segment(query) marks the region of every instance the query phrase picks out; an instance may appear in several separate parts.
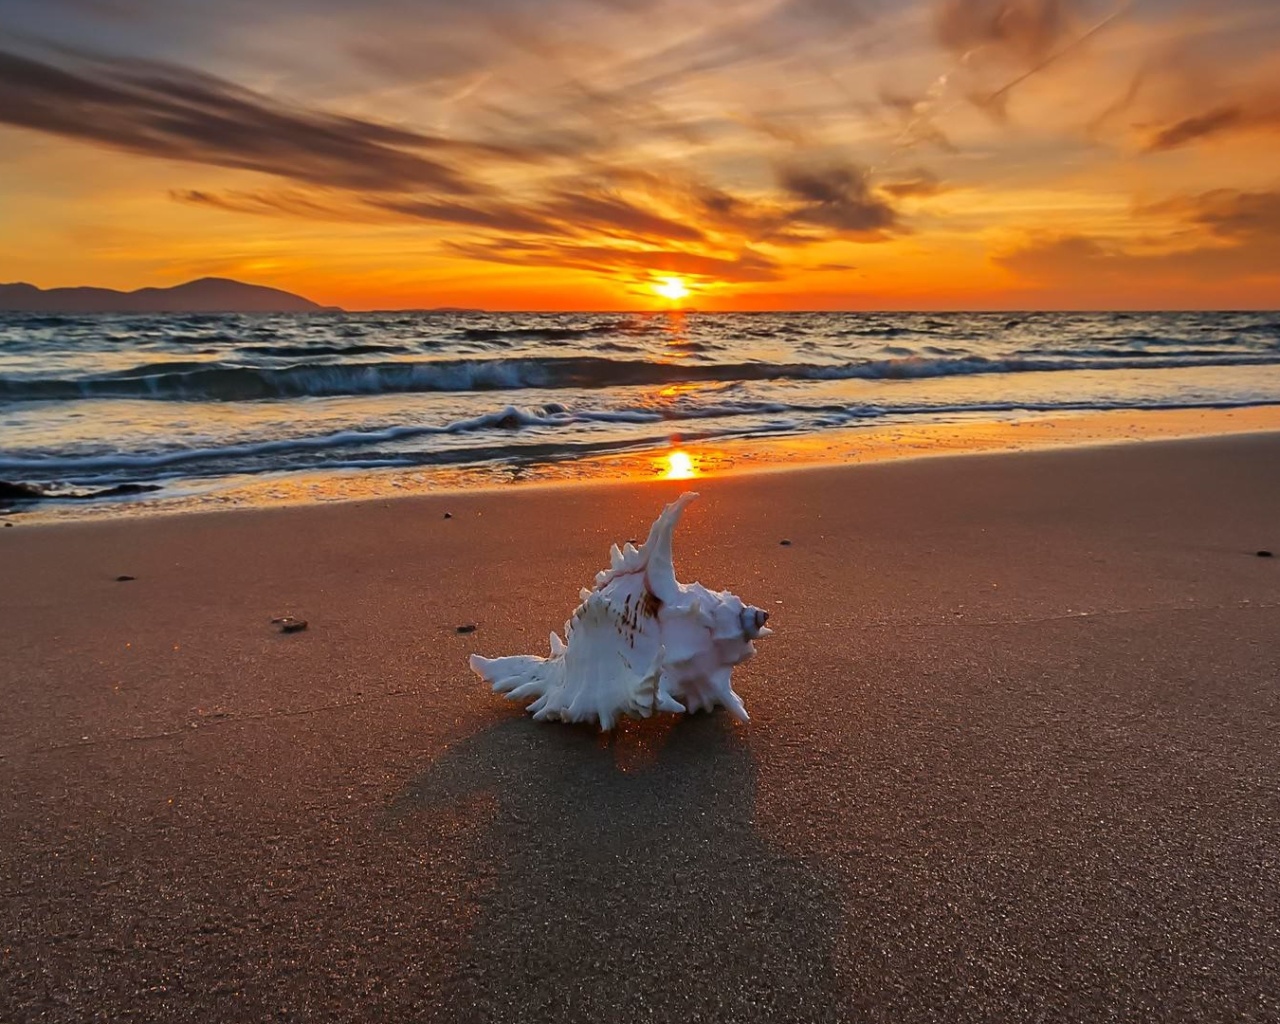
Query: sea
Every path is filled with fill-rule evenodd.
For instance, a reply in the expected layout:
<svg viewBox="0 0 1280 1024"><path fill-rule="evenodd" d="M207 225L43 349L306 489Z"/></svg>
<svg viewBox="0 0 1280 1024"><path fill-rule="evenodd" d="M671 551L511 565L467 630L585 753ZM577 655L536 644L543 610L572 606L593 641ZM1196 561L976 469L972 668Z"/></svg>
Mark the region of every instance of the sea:
<svg viewBox="0 0 1280 1024"><path fill-rule="evenodd" d="M675 445L763 450L784 440L896 426L1030 418L1108 410L1227 409L1280 404L1280 314L1272 312L1152 313L640 313L330 312L282 315L65 315L0 313L0 479L7 494L112 509L165 502L167 507L213 508L235 494L324 493L292 486L296 481L382 479L412 488L589 475L601 458L669 451Z"/></svg>

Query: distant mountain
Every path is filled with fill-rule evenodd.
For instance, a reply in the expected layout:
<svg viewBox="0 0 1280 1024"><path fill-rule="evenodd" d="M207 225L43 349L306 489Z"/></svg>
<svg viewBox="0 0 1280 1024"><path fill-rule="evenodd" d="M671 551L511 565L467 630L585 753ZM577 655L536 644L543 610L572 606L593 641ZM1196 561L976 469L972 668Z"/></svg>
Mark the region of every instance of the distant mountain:
<svg viewBox="0 0 1280 1024"><path fill-rule="evenodd" d="M0 311L66 313L223 313L313 312L339 309L320 305L300 296L278 289L248 284L225 278L207 277L169 288L144 288L129 292L103 288L77 287L42 289L26 283L0 284Z"/></svg>

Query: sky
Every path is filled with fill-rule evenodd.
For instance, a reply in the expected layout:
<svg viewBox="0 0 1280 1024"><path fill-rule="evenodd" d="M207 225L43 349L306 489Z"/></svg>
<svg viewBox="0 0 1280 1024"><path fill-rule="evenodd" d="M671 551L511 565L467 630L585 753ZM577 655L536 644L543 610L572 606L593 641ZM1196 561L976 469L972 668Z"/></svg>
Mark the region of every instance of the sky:
<svg viewBox="0 0 1280 1024"><path fill-rule="evenodd" d="M677 303L703 309L1044 309L1275 308L1280 306L1280 2L1262 0L377 0L0 0L0 281L138 288L215 275L279 287L351 309L475 306L493 309L646 309Z"/></svg>

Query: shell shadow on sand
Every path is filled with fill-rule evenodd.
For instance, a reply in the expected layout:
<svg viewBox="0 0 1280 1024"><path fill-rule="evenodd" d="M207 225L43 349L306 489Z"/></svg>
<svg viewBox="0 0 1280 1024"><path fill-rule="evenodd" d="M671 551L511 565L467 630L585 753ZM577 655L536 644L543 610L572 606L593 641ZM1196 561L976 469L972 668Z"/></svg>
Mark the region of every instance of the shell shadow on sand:
<svg viewBox="0 0 1280 1024"><path fill-rule="evenodd" d="M632 723L608 741L584 728L552 728L515 716L458 744L404 791L391 808L393 816L447 814L483 793L497 804L477 843L476 868L490 873L450 988L451 1017L465 1021L716 1019L838 1020L845 1018L831 954L843 920L838 887L805 865L774 850L753 827L757 775L745 732L722 714Z"/></svg>

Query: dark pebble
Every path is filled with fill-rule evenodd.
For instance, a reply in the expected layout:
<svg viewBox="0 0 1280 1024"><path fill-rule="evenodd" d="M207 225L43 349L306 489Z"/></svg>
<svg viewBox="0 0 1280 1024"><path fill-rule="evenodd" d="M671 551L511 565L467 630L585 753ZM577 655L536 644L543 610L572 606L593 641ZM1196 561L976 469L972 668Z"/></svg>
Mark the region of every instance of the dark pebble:
<svg viewBox="0 0 1280 1024"><path fill-rule="evenodd" d="M450 519L453 517L451 512L446 512L442 515L444 519Z"/></svg>
<svg viewBox="0 0 1280 1024"><path fill-rule="evenodd" d="M1272 551L1263 549L1256 552L1256 556L1262 558L1269 558L1274 556Z"/></svg>
<svg viewBox="0 0 1280 1024"><path fill-rule="evenodd" d="M295 633L307 629L308 625L306 620L286 616L273 619L272 622L278 625L282 633Z"/></svg>
<svg viewBox="0 0 1280 1024"><path fill-rule="evenodd" d="M137 578L131 575L123 575L118 575L115 579L116 582L122 582L133 581Z"/></svg>
<svg viewBox="0 0 1280 1024"><path fill-rule="evenodd" d="M456 632L459 634L468 634L473 632L477 629L477 625L473 623L456 626Z"/></svg>
<svg viewBox="0 0 1280 1024"><path fill-rule="evenodd" d="M790 539L784 539L780 541L780 546L791 546L792 542Z"/></svg>
<svg viewBox="0 0 1280 1024"><path fill-rule="evenodd" d="M10 522L5 522L4 525L5 528L10 528L14 526L14 524Z"/></svg>

